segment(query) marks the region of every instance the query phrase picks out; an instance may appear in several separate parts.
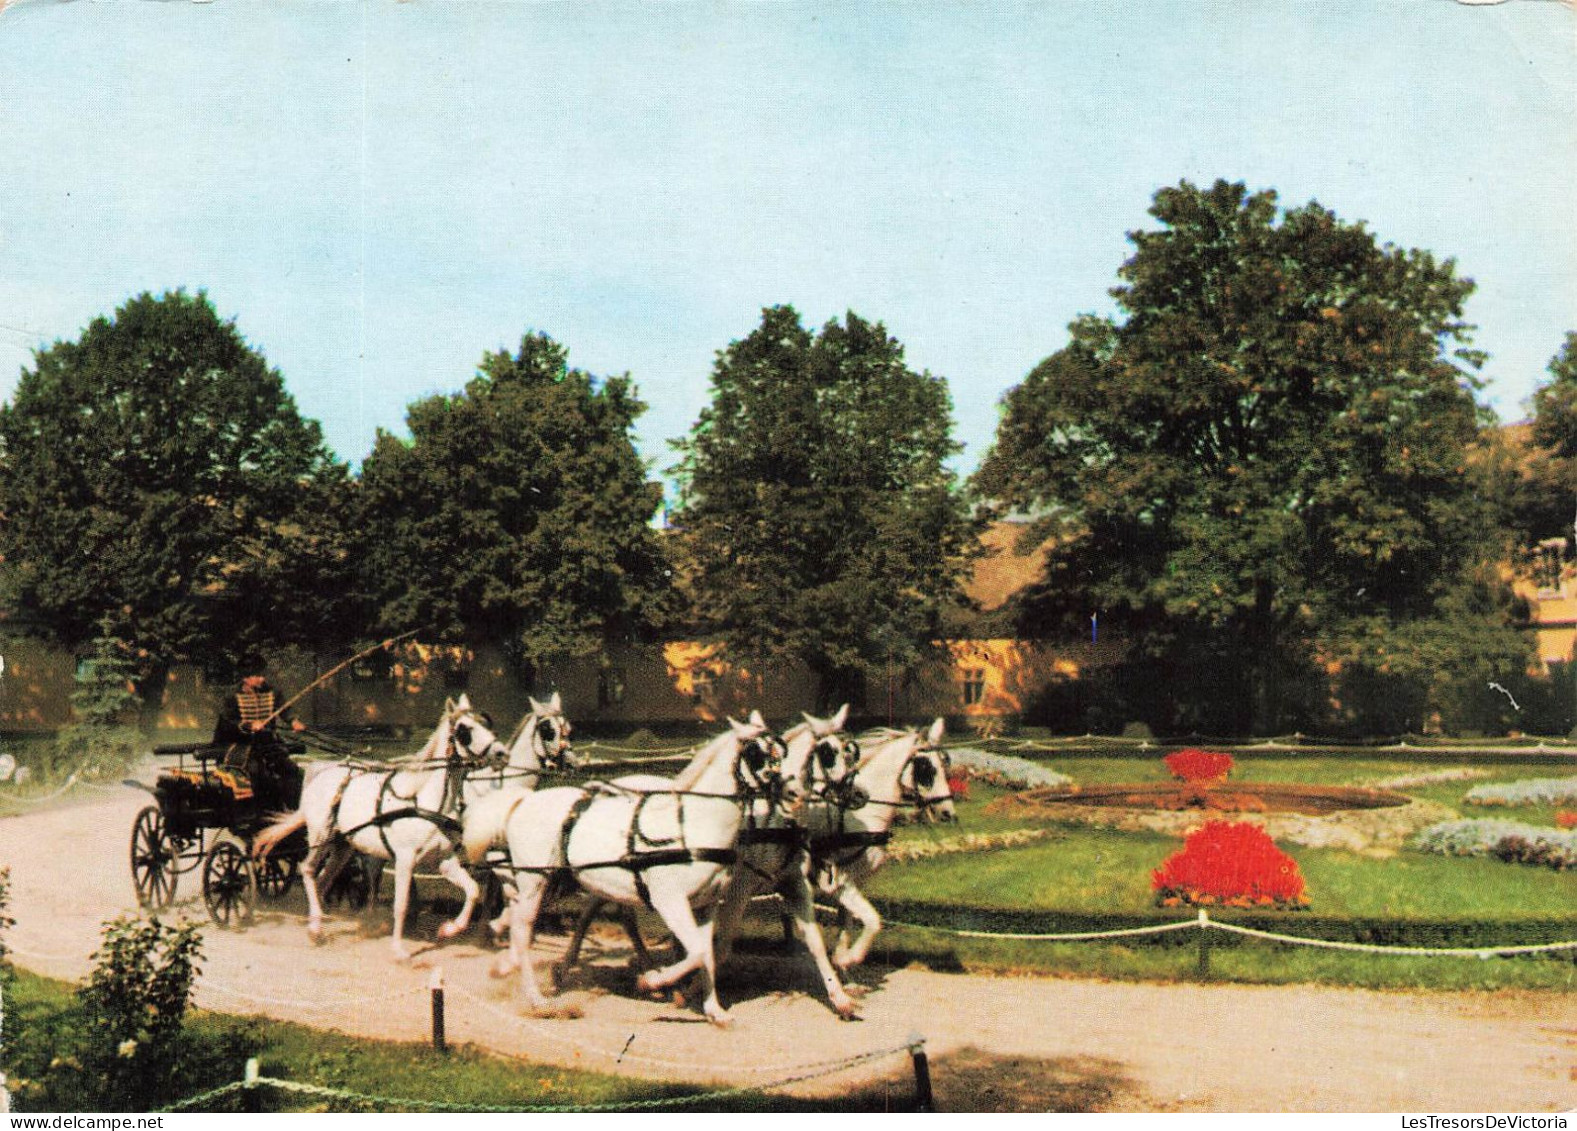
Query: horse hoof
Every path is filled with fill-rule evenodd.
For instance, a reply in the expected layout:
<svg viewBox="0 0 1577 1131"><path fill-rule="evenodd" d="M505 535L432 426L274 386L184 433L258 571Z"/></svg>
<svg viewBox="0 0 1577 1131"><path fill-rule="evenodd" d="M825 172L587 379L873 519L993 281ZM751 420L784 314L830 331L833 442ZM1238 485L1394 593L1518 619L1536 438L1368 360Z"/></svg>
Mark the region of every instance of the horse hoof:
<svg viewBox="0 0 1577 1131"><path fill-rule="evenodd" d="M543 1003L529 1007L529 1012L534 1018L549 1020L570 1020L584 1017L584 1011L580 1006L573 1004L563 1004Z"/></svg>
<svg viewBox="0 0 1577 1131"><path fill-rule="evenodd" d="M489 969L489 976L496 979L506 978L518 969L518 964L511 962L507 954L498 957Z"/></svg>
<svg viewBox="0 0 1577 1131"><path fill-rule="evenodd" d="M858 1019L858 1013L857 1004L851 999L846 998L833 1003L836 1013L842 1020L849 1021Z"/></svg>
<svg viewBox="0 0 1577 1131"><path fill-rule="evenodd" d="M732 1029L734 1025L734 1019L727 1011L721 1010L707 1014L708 1020L717 1027L726 1030Z"/></svg>
<svg viewBox="0 0 1577 1131"><path fill-rule="evenodd" d="M446 922L438 928L437 935L440 940L450 940L463 931L464 927L453 922Z"/></svg>

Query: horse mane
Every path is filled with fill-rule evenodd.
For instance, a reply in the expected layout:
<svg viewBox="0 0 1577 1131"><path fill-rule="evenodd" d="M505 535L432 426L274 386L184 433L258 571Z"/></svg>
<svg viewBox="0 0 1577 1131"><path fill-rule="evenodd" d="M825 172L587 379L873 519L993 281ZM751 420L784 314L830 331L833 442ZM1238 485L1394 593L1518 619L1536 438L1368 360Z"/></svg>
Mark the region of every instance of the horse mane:
<svg viewBox="0 0 1577 1131"><path fill-rule="evenodd" d="M678 791L683 791L693 788L695 784L721 753L727 741L736 737L731 729L712 740L698 752L691 762L673 781L673 788Z"/></svg>
<svg viewBox="0 0 1577 1131"><path fill-rule="evenodd" d="M442 760L445 753L446 738L454 716L446 714L418 752L405 758L399 760L398 764L414 767L418 767L424 764Z"/></svg>
<svg viewBox="0 0 1577 1131"><path fill-rule="evenodd" d="M865 733L860 744L862 752L860 760L854 768L855 772L865 768L881 755L889 745L905 739L911 738L918 742L919 732L916 728L901 729L889 727L881 727Z"/></svg>

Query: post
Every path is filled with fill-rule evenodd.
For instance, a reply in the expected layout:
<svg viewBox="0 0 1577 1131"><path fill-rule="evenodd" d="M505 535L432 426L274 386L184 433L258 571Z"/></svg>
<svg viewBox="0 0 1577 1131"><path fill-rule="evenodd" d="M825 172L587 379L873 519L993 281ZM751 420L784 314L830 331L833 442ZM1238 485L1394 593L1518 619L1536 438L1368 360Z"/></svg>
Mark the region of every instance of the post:
<svg viewBox="0 0 1577 1131"><path fill-rule="evenodd" d="M258 1080L260 1073L260 1062L256 1057L248 1059L245 1065L243 1082L245 1086L243 1090L243 1110L248 1113L257 1113L261 1111L261 1101L258 1088Z"/></svg>
<svg viewBox="0 0 1577 1131"><path fill-rule="evenodd" d="M435 968L430 979L432 1042L434 1049L440 1053L447 1053L445 1030L443 974L441 968Z"/></svg>
<svg viewBox="0 0 1577 1131"><path fill-rule="evenodd" d="M909 1052L912 1058L916 1082L915 1111L923 1113L936 1111L932 1090L927 1053L925 1049L925 1039L917 1033L910 1036Z"/></svg>
<svg viewBox="0 0 1577 1131"><path fill-rule="evenodd" d="M1200 908L1198 916L1199 943L1196 964L1196 974L1199 979L1208 981L1211 977L1210 957L1211 943L1211 936L1210 922L1206 909Z"/></svg>

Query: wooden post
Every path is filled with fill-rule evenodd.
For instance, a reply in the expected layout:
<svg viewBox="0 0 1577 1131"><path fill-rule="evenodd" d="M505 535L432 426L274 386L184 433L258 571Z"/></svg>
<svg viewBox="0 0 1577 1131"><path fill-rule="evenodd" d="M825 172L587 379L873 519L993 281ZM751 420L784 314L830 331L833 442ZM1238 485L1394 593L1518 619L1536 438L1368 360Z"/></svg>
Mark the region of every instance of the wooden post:
<svg viewBox="0 0 1577 1131"><path fill-rule="evenodd" d="M261 1109L261 1098L259 1092L258 1078L260 1074L260 1063L258 1058L251 1058L246 1061L244 1072L243 1110L248 1113L259 1113Z"/></svg>
<svg viewBox="0 0 1577 1131"><path fill-rule="evenodd" d="M440 1053L447 1053L445 1029L443 976L441 968L435 968L430 981L432 1032L432 1043L435 1050Z"/></svg>
<svg viewBox="0 0 1577 1131"><path fill-rule="evenodd" d="M1205 909L1201 908L1198 913L1199 935L1198 949L1196 963L1196 976L1201 980L1210 980L1212 975L1210 966L1211 934L1210 921Z"/></svg>
<svg viewBox="0 0 1577 1131"><path fill-rule="evenodd" d="M909 1050L912 1058L916 1084L915 1103L915 1111L925 1113L936 1111L933 1095L924 1038L918 1034L911 1035Z"/></svg>

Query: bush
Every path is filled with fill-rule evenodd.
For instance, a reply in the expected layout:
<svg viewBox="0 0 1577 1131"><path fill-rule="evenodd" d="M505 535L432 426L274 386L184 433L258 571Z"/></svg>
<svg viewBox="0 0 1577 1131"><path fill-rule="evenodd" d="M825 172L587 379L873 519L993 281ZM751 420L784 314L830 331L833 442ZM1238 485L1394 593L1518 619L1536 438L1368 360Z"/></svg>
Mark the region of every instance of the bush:
<svg viewBox="0 0 1577 1131"><path fill-rule="evenodd" d="M1509 862L1535 864L1562 870L1577 867L1577 832L1559 831L1507 820L1493 819L1460 819L1440 823L1421 830L1412 845L1422 851L1461 856L1491 856Z"/></svg>
<svg viewBox="0 0 1577 1131"><path fill-rule="evenodd" d="M1173 777L1186 783L1195 784L1221 780L1229 774L1234 764L1232 757L1224 753L1215 753L1193 748L1189 748L1167 755L1163 760Z"/></svg>
<svg viewBox="0 0 1577 1131"><path fill-rule="evenodd" d="M1152 875L1152 888L1163 906L1183 903L1199 905L1306 907L1305 881L1295 860L1277 848L1268 834L1258 825L1213 820L1188 835L1183 849L1170 857Z"/></svg>
<svg viewBox="0 0 1577 1131"><path fill-rule="evenodd" d="M26 1030L13 1039L12 1080L19 1109L55 1111L146 1111L211 1086L213 1078L233 1079L238 1065L258 1047L249 1030L232 1030L199 1040L184 1027L201 951L201 938L196 924L171 925L125 917L107 923L90 978L77 992L72 1006L28 1017Z"/></svg>

